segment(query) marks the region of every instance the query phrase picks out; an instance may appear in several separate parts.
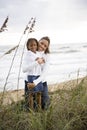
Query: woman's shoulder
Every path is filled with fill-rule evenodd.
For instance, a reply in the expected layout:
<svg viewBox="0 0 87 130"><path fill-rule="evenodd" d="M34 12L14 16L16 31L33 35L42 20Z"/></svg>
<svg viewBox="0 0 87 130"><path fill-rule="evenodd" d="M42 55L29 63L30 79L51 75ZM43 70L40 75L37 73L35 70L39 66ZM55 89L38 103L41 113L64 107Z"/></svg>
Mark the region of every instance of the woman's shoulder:
<svg viewBox="0 0 87 130"><path fill-rule="evenodd" d="M48 57L50 57L50 54L48 53L43 53L43 56Z"/></svg>
<svg viewBox="0 0 87 130"><path fill-rule="evenodd" d="M49 54L45 54L44 52L43 57L44 58L46 62L50 62L50 55Z"/></svg>

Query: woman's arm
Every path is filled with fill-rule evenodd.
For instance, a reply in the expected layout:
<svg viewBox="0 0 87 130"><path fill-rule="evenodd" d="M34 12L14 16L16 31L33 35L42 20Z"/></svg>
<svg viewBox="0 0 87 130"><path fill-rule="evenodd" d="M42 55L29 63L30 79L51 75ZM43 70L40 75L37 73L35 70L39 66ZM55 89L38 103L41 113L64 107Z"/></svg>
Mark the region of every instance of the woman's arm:
<svg viewBox="0 0 87 130"><path fill-rule="evenodd" d="M35 86L42 81L42 83L47 75L50 63L50 57L48 53L46 56L45 64L42 72L42 73L39 78L33 81L33 82Z"/></svg>

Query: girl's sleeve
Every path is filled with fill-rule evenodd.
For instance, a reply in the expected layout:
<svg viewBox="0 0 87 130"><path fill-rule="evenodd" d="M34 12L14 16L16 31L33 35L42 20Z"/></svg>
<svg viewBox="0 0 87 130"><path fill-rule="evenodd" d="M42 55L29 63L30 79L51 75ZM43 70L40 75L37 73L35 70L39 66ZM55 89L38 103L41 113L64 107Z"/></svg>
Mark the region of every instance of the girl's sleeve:
<svg viewBox="0 0 87 130"><path fill-rule="evenodd" d="M31 60L31 56L29 56L27 52L26 52L23 59L22 65L22 69L24 73L25 73L33 69L33 67L38 65L38 62L37 61L33 61Z"/></svg>
<svg viewBox="0 0 87 130"><path fill-rule="evenodd" d="M42 81L42 83L47 75L49 69L50 61L50 55L47 54L46 62L43 69L42 73L39 78L33 81L35 85L36 85Z"/></svg>

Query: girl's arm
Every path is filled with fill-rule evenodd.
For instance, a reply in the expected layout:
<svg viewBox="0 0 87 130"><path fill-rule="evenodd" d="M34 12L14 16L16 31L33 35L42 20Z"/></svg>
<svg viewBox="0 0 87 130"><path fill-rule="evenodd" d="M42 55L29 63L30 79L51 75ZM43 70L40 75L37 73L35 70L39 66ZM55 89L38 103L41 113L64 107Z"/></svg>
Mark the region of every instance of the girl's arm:
<svg viewBox="0 0 87 130"><path fill-rule="evenodd" d="M38 65L38 63L35 59L35 61L32 61L32 59L31 54L30 56L28 52L26 52L24 56L22 65L22 69L24 73L28 72L28 71L33 69L33 67Z"/></svg>

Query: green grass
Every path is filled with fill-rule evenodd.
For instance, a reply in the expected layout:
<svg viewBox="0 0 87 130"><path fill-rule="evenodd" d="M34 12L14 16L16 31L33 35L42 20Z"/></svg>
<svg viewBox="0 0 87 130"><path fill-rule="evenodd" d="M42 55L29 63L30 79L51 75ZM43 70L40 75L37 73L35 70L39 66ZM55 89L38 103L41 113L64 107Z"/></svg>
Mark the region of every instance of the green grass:
<svg viewBox="0 0 87 130"><path fill-rule="evenodd" d="M38 112L30 111L24 111L26 110L22 108L22 103L23 105L24 101L20 101L16 103L14 102L10 105L5 105L7 106L0 105L0 130L87 130L87 82L85 78L80 82L80 83L76 85L77 86L68 90L59 90L59 88L56 92L50 93L49 94L51 99L51 103L49 109L47 110L39 110Z"/></svg>

